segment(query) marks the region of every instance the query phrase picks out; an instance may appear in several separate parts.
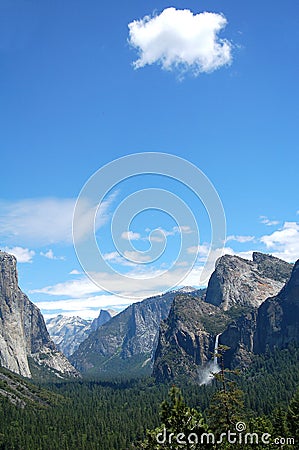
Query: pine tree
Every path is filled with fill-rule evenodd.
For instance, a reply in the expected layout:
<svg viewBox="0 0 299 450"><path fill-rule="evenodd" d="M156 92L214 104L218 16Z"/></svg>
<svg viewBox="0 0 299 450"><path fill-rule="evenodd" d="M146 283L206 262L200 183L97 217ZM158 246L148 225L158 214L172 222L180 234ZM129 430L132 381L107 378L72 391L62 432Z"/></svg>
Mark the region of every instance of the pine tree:
<svg viewBox="0 0 299 450"><path fill-rule="evenodd" d="M243 392L238 388L236 383L231 377L238 375L238 371L225 368L223 354L230 348L219 344L218 351L214 356L218 358L221 368L219 373L214 373L214 377L219 385L219 390L212 396L210 407L208 411L208 422L212 430L214 430L218 433L225 432L229 430L235 430L236 423L244 419L244 413L243 409L244 405L243 398Z"/></svg>
<svg viewBox="0 0 299 450"><path fill-rule="evenodd" d="M184 401L181 392L177 387L173 386L169 392L169 400L164 401L161 405L161 426L152 431L148 431L146 440L135 448L150 450L176 450L178 449L191 450L200 448L205 449L213 448L210 445L200 444L202 433L208 433L208 428L204 421L202 414L195 409L187 406Z"/></svg>
<svg viewBox="0 0 299 450"><path fill-rule="evenodd" d="M288 408L287 417L288 428L292 437L295 439L295 442L298 446L299 442L299 389L298 389L291 401Z"/></svg>

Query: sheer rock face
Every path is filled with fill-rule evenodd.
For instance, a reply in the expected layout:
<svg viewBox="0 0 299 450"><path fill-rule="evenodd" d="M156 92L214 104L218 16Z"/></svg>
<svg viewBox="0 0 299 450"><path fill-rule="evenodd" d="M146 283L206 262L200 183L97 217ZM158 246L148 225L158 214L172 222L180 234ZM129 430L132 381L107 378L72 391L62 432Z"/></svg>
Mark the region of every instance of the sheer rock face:
<svg viewBox="0 0 299 450"><path fill-rule="evenodd" d="M198 382L198 368L206 363L210 360L214 350L215 340L215 335L219 330L219 325L223 327L227 320L223 311L213 305L205 303L202 299L203 293L201 295L195 296L177 295L174 299L168 318L161 324L153 371L153 375L157 381L162 381L176 379L187 378Z"/></svg>
<svg viewBox="0 0 299 450"><path fill-rule="evenodd" d="M226 365L233 367L240 366L247 366L254 354L261 354L269 350L276 348L284 348L291 343L299 344L299 262L298 260L293 269L290 279L279 293L275 296L267 299L256 309L249 313L242 316L237 320L230 324L220 337L220 343L230 347L229 351L225 354L225 359Z"/></svg>
<svg viewBox="0 0 299 450"><path fill-rule="evenodd" d="M252 261L247 260L236 256L225 255L218 260L214 271L209 281L206 296L206 302L220 307L224 310L229 310L232 306L243 307L258 307L266 298L277 294L288 280L290 276L292 268L290 264L272 256L262 254L254 251Z"/></svg>
<svg viewBox="0 0 299 450"><path fill-rule="evenodd" d="M219 344L225 345L229 347L229 349L225 354L225 365L231 367L245 367L249 365L252 359L254 348L254 343L256 328L257 313L259 309L255 309L243 315L236 320L230 323L226 329L221 335L219 339Z"/></svg>
<svg viewBox="0 0 299 450"><path fill-rule="evenodd" d="M40 366L52 369L60 376L79 376L78 373L65 357L56 348L47 331L43 317L39 310L18 287L18 282L16 266L16 259L11 255L4 252L0 252L0 365L16 373L29 378L31 377L31 372L28 360L29 356Z"/></svg>
<svg viewBox="0 0 299 450"><path fill-rule="evenodd" d="M257 353L262 353L268 349L273 349L274 347L283 348L292 342L299 343L299 259L294 266L290 280L288 282L278 295L267 299L261 306L258 311L256 325L256 330L254 342L254 351Z"/></svg>

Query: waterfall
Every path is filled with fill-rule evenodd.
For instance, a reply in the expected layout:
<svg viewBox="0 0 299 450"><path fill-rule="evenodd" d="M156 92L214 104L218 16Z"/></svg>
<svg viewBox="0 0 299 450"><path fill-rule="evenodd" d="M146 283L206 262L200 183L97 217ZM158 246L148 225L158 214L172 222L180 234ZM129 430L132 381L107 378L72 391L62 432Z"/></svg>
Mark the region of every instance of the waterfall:
<svg viewBox="0 0 299 450"><path fill-rule="evenodd" d="M220 334L217 334L215 338L214 350L214 354L213 358L203 367L199 370L199 373L200 385L205 385L210 383L213 379L214 378L213 373L217 373L221 370L218 364L217 357L215 355L218 351L219 342L219 338Z"/></svg>
<svg viewBox="0 0 299 450"><path fill-rule="evenodd" d="M220 334L217 334L215 339L214 354L215 355L218 351L219 342L219 338ZM214 356L214 362L217 366L217 356Z"/></svg>

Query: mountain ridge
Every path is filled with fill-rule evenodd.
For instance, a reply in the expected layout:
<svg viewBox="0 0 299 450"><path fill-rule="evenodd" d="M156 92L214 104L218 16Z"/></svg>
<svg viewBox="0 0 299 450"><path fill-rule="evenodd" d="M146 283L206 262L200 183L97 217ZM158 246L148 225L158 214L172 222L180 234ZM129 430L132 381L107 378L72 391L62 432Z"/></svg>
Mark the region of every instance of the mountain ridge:
<svg viewBox="0 0 299 450"><path fill-rule="evenodd" d="M70 360L78 369L84 373L106 374L111 373L118 374L128 374L135 373L150 374L151 370L153 357L157 342L158 332L161 321L167 317L175 294L174 290L158 296L148 298L136 303L132 304L94 332L90 334L88 338L81 343L77 351L71 356Z"/></svg>

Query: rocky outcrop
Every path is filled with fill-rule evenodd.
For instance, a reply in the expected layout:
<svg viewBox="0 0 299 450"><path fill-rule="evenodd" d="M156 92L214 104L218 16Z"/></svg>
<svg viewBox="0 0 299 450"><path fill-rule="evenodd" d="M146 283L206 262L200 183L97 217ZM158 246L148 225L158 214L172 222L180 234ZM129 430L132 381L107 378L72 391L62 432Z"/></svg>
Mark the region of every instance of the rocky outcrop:
<svg viewBox="0 0 299 450"><path fill-rule="evenodd" d="M254 354L261 354L266 352L275 348L282 349L286 347L291 343L299 344L299 264L298 260L293 269L290 279L278 294L265 300L258 308L249 313L243 315L238 319L232 322L220 337L220 343L231 347L225 354L225 364L230 367L237 367L248 366Z"/></svg>
<svg viewBox="0 0 299 450"><path fill-rule="evenodd" d="M189 296L180 294L175 297L168 317L160 326L159 338L154 361L153 375L157 381L176 380L186 378L194 381L198 381L198 368L204 365L211 359L215 343L215 336L224 329L227 319L225 313L219 308L203 302L203 291L201 294Z"/></svg>
<svg viewBox="0 0 299 450"><path fill-rule="evenodd" d="M157 380L161 381L185 378L197 380L199 371L211 358L217 334L220 334L218 343L228 345L230 349L225 356L225 361L228 366L246 365L250 363L255 345L258 308L268 297L278 294L290 277L293 265L274 257L255 252L251 261L235 256L225 255L218 260L214 271L209 281L205 296L201 298L177 296L170 311L168 319L161 324L157 349L155 356L153 374Z"/></svg>
<svg viewBox="0 0 299 450"><path fill-rule="evenodd" d="M89 372L99 374L105 373L114 374L127 374L131 372L138 373L150 373L152 365L153 355L156 349L158 333L160 324L168 315L175 293L176 292L169 292L162 295L146 299L141 302L135 303L130 306L111 319L88 337L85 341L81 343L77 351L72 355L71 360L74 365L82 372Z"/></svg>
<svg viewBox="0 0 299 450"><path fill-rule="evenodd" d="M97 330L98 328L106 323L115 315L117 314L111 310L100 310L100 312L99 316L92 321L91 325L90 330L93 331Z"/></svg>
<svg viewBox="0 0 299 450"><path fill-rule="evenodd" d="M32 383L20 376L1 367L0 370L0 399L3 397L15 406L24 409L27 405L41 407L54 406L59 400L59 396L53 393L37 387L37 385Z"/></svg>
<svg viewBox="0 0 299 450"><path fill-rule="evenodd" d="M299 343L299 259L293 269L291 277L289 281L277 296L267 299L260 307L258 311L256 323L256 331L254 341L254 353L263 353L268 349L279 348L283 348L291 343Z"/></svg>
<svg viewBox="0 0 299 450"><path fill-rule="evenodd" d="M29 378L32 376L29 361L34 361L38 367L46 368L54 372L60 376L80 376L64 355L57 350L47 331L43 317L39 310L18 287L18 282L15 257L4 252L0 252L0 365L16 373Z"/></svg>
<svg viewBox="0 0 299 450"><path fill-rule="evenodd" d="M282 288L289 278L292 270L292 265L272 256L254 252L252 261L241 258L237 256L225 255L220 258L216 263L215 270L211 276L208 285L206 297L206 302L220 307L224 310L228 310L232 307L259 307L263 301L270 296L276 295Z"/></svg>
<svg viewBox="0 0 299 450"><path fill-rule="evenodd" d="M247 367L250 363L252 359L254 346L254 340L256 329L257 309L255 309L250 312L246 313L237 319L231 322L223 333L219 336L219 344L228 346L229 348L225 353L224 357L225 359L225 365L232 368L239 367Z"/></svg>

